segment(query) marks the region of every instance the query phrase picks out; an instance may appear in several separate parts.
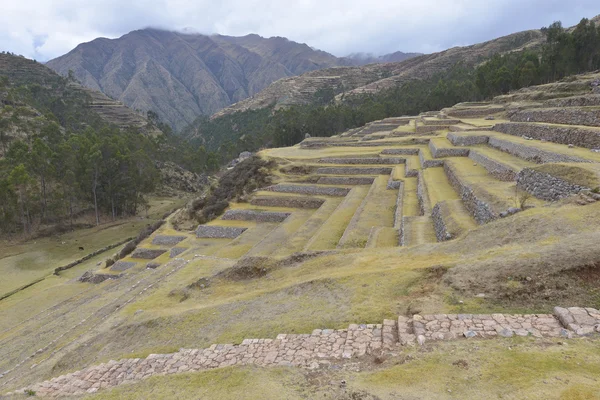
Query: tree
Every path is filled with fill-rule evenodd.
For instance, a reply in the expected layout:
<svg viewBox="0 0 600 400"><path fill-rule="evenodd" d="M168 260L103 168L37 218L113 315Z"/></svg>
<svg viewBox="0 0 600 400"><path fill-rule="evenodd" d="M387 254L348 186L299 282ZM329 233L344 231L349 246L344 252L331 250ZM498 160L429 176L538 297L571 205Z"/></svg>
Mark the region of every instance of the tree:
<svg viewBox="0 0 600 400"><path fill-rule="evenodd" d="M29 210L29 198L28 193L32 180L23 164L19 164L10 173L8 181L18 192L18 199L22 225L25 232L30 233L31 231L31 222Z"/></svg>

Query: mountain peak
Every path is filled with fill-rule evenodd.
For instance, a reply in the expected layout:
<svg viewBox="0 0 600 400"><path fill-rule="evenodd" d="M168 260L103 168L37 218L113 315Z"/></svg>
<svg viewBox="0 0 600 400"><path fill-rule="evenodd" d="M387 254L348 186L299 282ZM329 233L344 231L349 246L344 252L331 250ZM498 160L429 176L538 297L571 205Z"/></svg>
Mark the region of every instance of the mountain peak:
<svg viewBox="0 0 600 400"><path fill-rule="evenodd" d="M156 27L145 27L128 33L116 39L100 38L80 45L68 54L49 61L47 65L63 76L71 71L84 86L101 91L131 107L145 112L151 110L156 112L164 122L179 130L191 123L200 115L211 115L226 107L256 94L277 80L324 68L354 65L349 59L336 57L326 52L313 49L306 44L295 42L280 36L265 38L253 33L240 37L217 35L206 35L187 29L175 32Z"/></svg>

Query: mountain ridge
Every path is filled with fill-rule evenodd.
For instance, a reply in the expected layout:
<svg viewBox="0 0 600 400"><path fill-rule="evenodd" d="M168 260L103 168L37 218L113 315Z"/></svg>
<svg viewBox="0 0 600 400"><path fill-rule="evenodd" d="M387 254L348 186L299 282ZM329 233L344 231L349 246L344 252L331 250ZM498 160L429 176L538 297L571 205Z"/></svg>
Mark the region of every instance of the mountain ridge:
<svg viewBox="0 0 600 400"><path fill-rule="evenodd" d="M282 37L264 38L255 34L238 37L221 35L192 34L185 32L177 32L154 28L147 28L130 32L116 39L99 38L80 44L68 53L47 62L47 66L64 76L70 72L85 86L99 91L135 109L156 112L162 120L179 130L195 120L200 115L211 115L230 105L257 94L277 80L329 67L362 65L367 62L374 62L374 58L362 59L347 57L338 57L321 50L316 50L304 43L298 43ZM402 57L404 53L397 52L389 57Z"/></svg>

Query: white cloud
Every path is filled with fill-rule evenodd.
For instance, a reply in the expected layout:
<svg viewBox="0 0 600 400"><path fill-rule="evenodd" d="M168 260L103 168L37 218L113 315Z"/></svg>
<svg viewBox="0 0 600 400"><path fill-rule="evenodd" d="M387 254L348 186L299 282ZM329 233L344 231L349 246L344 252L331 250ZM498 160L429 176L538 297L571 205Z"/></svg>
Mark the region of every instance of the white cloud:
<svg viewBox="0 0 600 400"><path fill-rule="evenodd" d="M592 17L600 13L600 5L597 0L574 0L567 3L561 0L299 0L292 2L277 0L222 0L218 2L203 0L86 0L23 0L4 3L0 14L0 50L6 50L41 60L47 60L68 52L78 44L99 37L118 37L130 31L149 26L178 30L188 28L198 32L237 35L257 33L263 36L283 36L341 56L354 52L366 52L380 54L398 51L433 52L457 45L472 44L517 31L545 26L556 20L562 20L565 25L575 24L583 17Z"/></svg>

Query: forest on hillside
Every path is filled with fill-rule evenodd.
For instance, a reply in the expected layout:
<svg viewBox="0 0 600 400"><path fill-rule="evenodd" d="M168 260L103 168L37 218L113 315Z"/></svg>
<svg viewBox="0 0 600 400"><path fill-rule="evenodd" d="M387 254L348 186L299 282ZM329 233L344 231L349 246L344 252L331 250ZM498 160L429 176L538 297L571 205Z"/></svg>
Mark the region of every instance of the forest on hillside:
<svg viewBox="0 0 600 400"><path fill-rule="evenodd" d="M324 88L316 93L312 104L279 109L269 108L239 112L212 120L202 117L182 132L196 147L202 145L203 151L216 152L221 160L230 159L242 151L253 151L263 147L291 146L302 141L306 135L325 137L335 135L373 121L393 116L410 115L451 106L459 102L485 100L523 87L557 81L567 76L600 69L600 29L593 21L584 18L573 30L566 30L559 21L542 29L546 42L539 48L504 54L497 54L475 68L468 68L459 63L449 70L438 74L430 79L409 82L401 86L374 94L347 97L341 102L335 103L336 88Z"/></svg>
<svg viewBox="0 0 600 400"><path fill-rule="evenodd" d="M482 100L527 86L556 81L570 75L600 69L600 28L585 18L572 30L565 30L559 21L542 30L547 39L541 48L495 56L473 69L460 64L429 79L409 82L393 89L370 95L354 96L335 103L336 88L324 88L316 92L312 104L275 110L271 107L240 112L212 120L202 117L180 134L175 133L150 110L148 121L165 134L149 138L133 128L121 129L104 121L88 105L90 100L83 91L73 89L68 78L61 77L34 61L7 54L0 55L0 218L0 233L30 232L43 224L71 224L81 213L93 213L96 221L136 215L148 205L148 196L160 182L156 161L171 161L191 171L212 173L244 151L254 151L266 147L290 146L301 142L306 135L326 137L390 116L415 115L428 110L438 110L460 102Z"/></svg>

